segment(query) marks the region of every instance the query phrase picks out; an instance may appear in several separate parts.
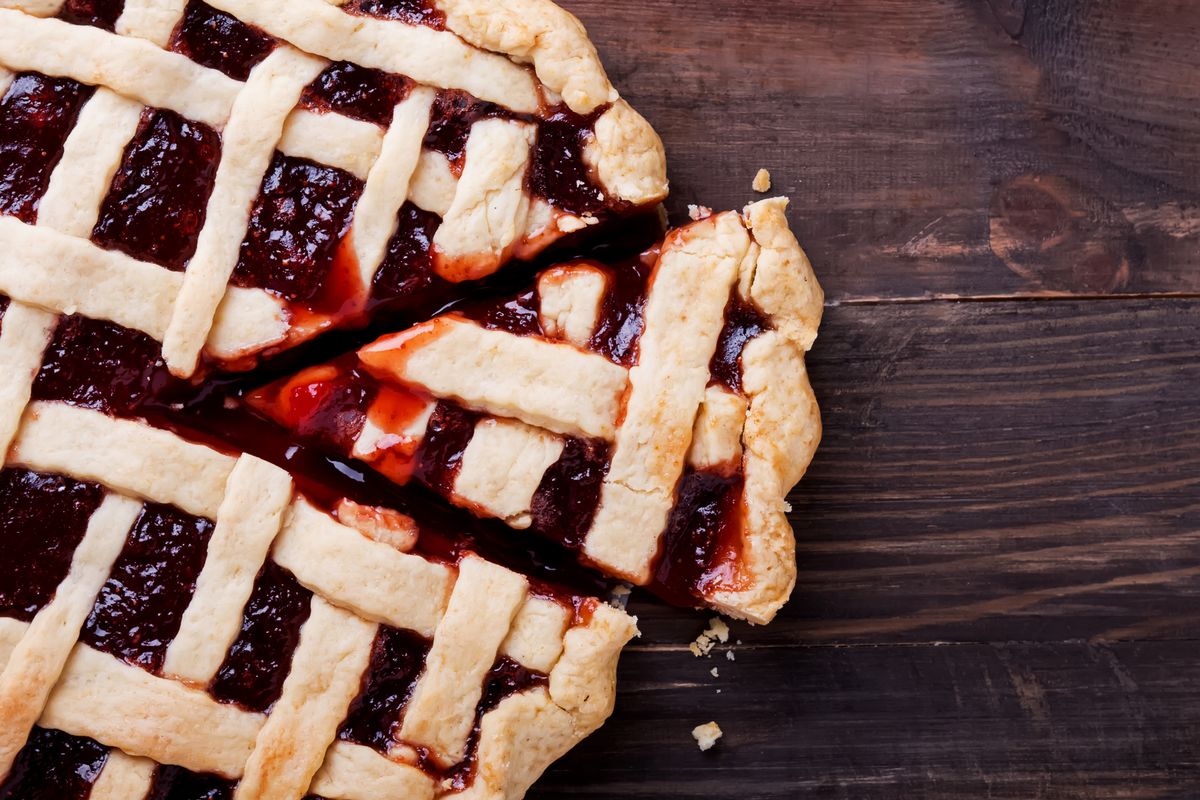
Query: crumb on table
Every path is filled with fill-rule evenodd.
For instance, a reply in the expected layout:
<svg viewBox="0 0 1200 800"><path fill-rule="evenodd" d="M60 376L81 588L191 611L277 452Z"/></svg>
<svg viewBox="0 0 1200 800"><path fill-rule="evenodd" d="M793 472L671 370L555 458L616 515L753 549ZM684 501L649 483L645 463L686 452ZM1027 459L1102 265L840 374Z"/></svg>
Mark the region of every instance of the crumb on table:
<svg viewBox="0 0 1200 800"><path fill-rule="evenodd" d="M693 204L688 204L688 211L690 219L694 221L698 221L710 217L713 213L712 209L706 206Z"/></svg>
<svg viewBox="0 0 1200 800"><path fill-rule="evenodd" d="M722 730L715 721L711 721L693 728L692 734L698 745L700 751L706 751L712 748L723 735Z"/></svg>
<svg viewBox="0 0 1200 800"><path fill-rule="evenodd" d="M771 177L769 171L764 168L760 168L757 172L753 180L752 185L753 190L760 193L765 193L771 189Z"/></svg>
<svg viewBox="0 0 1200 800"><path fill-rule="evenodd" d="M718 641L722 643L729 642L729 627L720 617L715 617L710 620L708 628L697 637L689 646L692 653L697 657L709 655Z"/></svg>

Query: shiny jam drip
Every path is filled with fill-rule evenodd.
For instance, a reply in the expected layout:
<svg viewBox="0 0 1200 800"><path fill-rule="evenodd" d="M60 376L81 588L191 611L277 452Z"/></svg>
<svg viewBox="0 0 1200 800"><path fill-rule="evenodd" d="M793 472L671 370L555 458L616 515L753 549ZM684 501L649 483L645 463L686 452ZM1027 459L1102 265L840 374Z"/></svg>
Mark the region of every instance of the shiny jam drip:
<svg viewBox="0 0 1200 800"><path fill-rule="evenodd" d="M599 212L606 207L606 194L594 181L583 157L585 147L592 134L600 109L586 117L575 114L564 107L547 117L538 121L537 137L527 181L530 192L535 196L544 198L552 205L576 215Z"/></svg>
<svg viewBox="0 0 1200 800"><path fill-rule="evenodd" d="M548 686L549 680L545 674L528 669L507 657L502 656L497 659L486 678L481 697L476 709L475 723L467 743L467 757L451 771L448 777L450 787L454 790L464 790L474 777L482 717L493 710L507 697L535 688Z"/></svg>
<svg viewBox="0 0 1200 800"><path fill-rule="evenodd" d="M342 8L349 13L386 19L397 20L413 24L417 24L440 30L445 28L445 15L434 4L431 0L349 0Z"/></svg>
<svg viewBox="0 0 1200 800"><path fill-rule="evenodd" d="M348 714L338 733L338 739L370 747L385 754L394 742L393 731L423 669L431 642L411 631L381 625L374 642L369 666L364 674L361 691L349 707Z"/></svg>
<svg viewBox="0 0 1200 800"><path fill-rule="evenodd" d="M652 269L649 259L635 259L626 262L609 271L608 290L603 299L597 324L589 345L591 349L605 356L615 363L628 367L635 366L638 356L638 344L643 328L643 314L647 289L647 282Z"/></svg>
<svg viewBox="0 0 1200 800"><path fill-rule="evenodd" d="M206 519L190 515L169 506L148 503L143 508L84 626L79 641L152 672L160 669L167 648L178 631L184 612L195 589L195 582L203 565L214 523Z"/></svg>
<svg viewBox="0 0 1200 800"><path fill-rule="evenodd" d="M43 363L32 387L32 399L64 401L73 405L114 414L127 414L136 409L155 383L166 379L167 371L161 359L159 343L147 335L103 321L75 315L60 318L53 340L43 356Z"/></svg>
<svg viewBox="0 0 1200 800"><path fill-rule="evenodd" d="M249 398L251 404L287 426L306 441L329 447L338 452L350 452L363 428L368 409L378 392L378 385L374 378L361 371L344 366L353 362L353 356L340 358L332 364L309 368L277 387L272 386L257 392Z"/></svg>
<svg viewBox="0 0 1200 800"><path fill-rule="evenodd" d="M110 191L101 206L91 238L100 246L121 251L137 259L154 263L181 272L195 251L197 240L205 219L208 199L212 189L221 149L220 137L212 128L186 119L171 110L147 109L133 138L126 147L122 164L115 174Z"/></svg>
<svg viewBox="0 0 1200 800"><path fill-rule="evenodd" d="M31 225L36 221L38 204L46 189L51 173L61 158L64 144L85 101L91 96L93 89L66 78L53 78L31 73L17 74L0 101L0 214L12 215Z"/></svg>
<svg viewBox="0 0 1200 800"><path fill-rule="evenodd" d="M725 322L718 340L717 346L710 364L710 374L713 380L735 392L741 393L742 389L741 357L747 343L767 329L769 325L763 314L755 306L735 296L730 300L725 313Z"/></svg>
<svg viewBox="0 0 1200 800"><path fill-rule="evenodd" d="M145 800L231 800L236 782L211 774L195 773L178 766L168 765L159 765L156 769L150 790Z"/></svg>
<svg viewBox="0 0 1200 800"><path fill-rule="evenodd" d="M84 800L88 796L107 759L108 749L92 739L74 736L55 730L34 727L5 778L0 783L0 800Z"/></svg>
<svg viewBox="0 0 1200 800"><path fill-rule="evenodd" d="M391 124L394 107L404 99L412 89L413 82L406 78L342 61L330 64L303 92L300 102L303 107L319 112L333 112L386 127Z"/></svg>
<svg viewBox="0 0 1200 800"><path fill-rule="evenodd" d="M439 401L429 421L425 436L417 452L415 475L427 486L445 496L451 495L461 465L462 457L473 435L479 415L446 401Z"/></svg>
<svg viewBox="0 0 1200 800"><path fill-rule="evenodd" d="M312 592L304 588L287 570L268 559L257 577L252 594L244 610L241 631L230 648L210 687L210 693L219 701L236 703L248 710L265 713L278 700L299 640L301 628L308 618L311 607Z"/></svg>
<svg viewBox="0 0 1200 800"><path fill-rule="evenodd" d="M69 23L92 26L112 32L117 21L124 9L124 0L66 0L59 13L58 18Z"/></svg>
<svg viewBox="0 0 1200 800"><path fill-rule="evenodd" d="M607 442L570 437L565 440L562 455L544 473L532 501L532 529L574 550L580 549L587 532L590 528L598 505L602 485L610 464L610 449Z"/></svg>
<svg viewBox="0 0 1200 800"><path fill-rule="evenodd" d="M260 194L253 207L248 232L232 279L237 285L265 289L291 302L316 301L329 280L338 248L349 229L355 205L363 187L362 181L343 170L277 153L262 183Z"/></svg>
<svg viewBox="0 0 1200 800"><path fill-rule="evenodd" d="M190 0L182 20L174 32L169 49L182 54L202 65L219 71L239 81L245 81L253 67L266 58L275 46L275 40L260 30L244 23L235 17L215 9L198 0Z"/></svg>
<svg viewBox="0 0 1200 800"><path fill-rule="evenodd" d="M84 536L89 519L101 502L103 495L102 487L54 474L44 474L9 466L0 470L0 549L5 554L0 561L0 616L30 621L39 610L52 600L58 585L67 575L74 552Z"/></svg>
<svg viewBox="0 0 1200 800"><path fill-rule="evenodd" d="M397 229L390 240L384 257L373 278L372 294L375 299L385 301L412 295L436 285L445 287L449 285L433 272L432 253L432 240L441 222L441 217L406 201L399 211Z"/></svg>
<svg viewBox="0 0 1200 800"><path fill-rule="evenodd" d="M652 589L665 599L678 605L693 605L715 588L733 588L737 577L734 571L741 544L741 532L738 513L742 487L741 475L729 477L706 471L687 471L680 482L655 569Z"/></svg>
<svg viewBox="0 0 1200 800"><path fill-rule="evenodd" d="M513 114L506 108L477 98L461 90L448 89L439 91L431 110L431 121L423 142L424 147L445 155L456 173L461 173L463 158L471 126L483 118L513 118Z"/></svg>

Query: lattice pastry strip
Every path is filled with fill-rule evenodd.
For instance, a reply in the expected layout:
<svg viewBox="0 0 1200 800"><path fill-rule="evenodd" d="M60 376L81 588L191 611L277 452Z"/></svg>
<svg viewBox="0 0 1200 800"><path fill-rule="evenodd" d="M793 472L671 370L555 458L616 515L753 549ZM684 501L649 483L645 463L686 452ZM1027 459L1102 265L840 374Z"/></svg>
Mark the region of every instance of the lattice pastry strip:
<svg viewBox="0 0 1200 800"><path fill-rule="evenodd" d="M544 0L519 4L441 2L424 7L425 23L372 17L353 1L345 9L320 0L129 1L110 31L52 18L62 4L28 0L0 8L1 152L38 148L45 161L12 167L29 184L0 202L0 211L15 216L0 228L0 292L56 313L77 311L142 331L163 342L163 356L174 374L191 375L202 355L237 367L358 316L377 301L436 306L446 283L489 275L514 254L530 255L560 236L637 205L656 203L666 192L661 145L646 123L615 94L577 21ZM23 115L31 97L49 123Z"/></svg>
<svg viewBox="0 0 1200 800"><path fill-rule="evenodd" d="M619 576L691 602L703 602L758 622L769 620L790 592L795 575L793 538L784 516L784 497L812 459L821 424L803 363L821 315L822 294L806 258L787 227L782 199L751 204L743 214L721 213L670 233L661 246L637 262L612 268L592 262L569 263L543 272L533 288L512 298L471 304L363 347L355 356L304 371L251 395L251 405L312 439L372 463L398 482L416 477L461 506L548 535L578 549L583 559ZM359 399L353 424L348 423L343 399L350 385Z"/></svg>
<svg viewBox="0 0 1200 800"><path fill-rule="evenodd" d="M343 502L336 513L359 526L357 531L295 494L289 474L252 456L229 456L148 424L60 401L28 400L52 324L31 338L27 307L11 302L0 319L0 353L26 366L6 375L2 417L21 416L0 481L0 522L41 560L0 567L0 787L37 779L28 767L46 736L110 749L94 782L93 797L142 797L171 781L211 782L234 798L302 798L310 793L333 800L440 796L451 789L492 797L519 797L547 763L599 724L611 710L614 658L634 631L632 619L592 600L581 615L566 601L533 593L529 580L474 555L445 564L405 550L422 541L407 518ZM273 638L293 640L270 657L254 655L248 643L265 616L280 626ZM406 664L414 698L403 705L379 699ZM525 730L506 725L498 738L488 720L533 705ZM145 568L163 536L181 548L154 570ZM161 569L171 573L157 593L137 583ZM540 747L514 754L513 739L551 737ZM278 684L266 694L251 686L265 673ZM536 720L555 719L552 737ZM428 768L417 757L426 747L433 756ZM58 370L55 351L41 367Z"/></svg>

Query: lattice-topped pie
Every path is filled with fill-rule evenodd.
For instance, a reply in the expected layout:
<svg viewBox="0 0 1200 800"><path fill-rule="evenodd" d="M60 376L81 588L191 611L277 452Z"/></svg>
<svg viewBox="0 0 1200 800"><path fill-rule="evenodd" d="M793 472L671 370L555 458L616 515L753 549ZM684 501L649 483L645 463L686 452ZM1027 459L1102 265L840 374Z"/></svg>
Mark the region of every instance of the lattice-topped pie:
<svg viewBox="0 0 1200 800"><path fill-rule="evenodd" d="M610 85L580 24L547 0L0 0L0 579L0 797L66 800L370 800L521 797L548 764L597 727L612 710L617 653L637 631L633 617L595 598L613 585L576 560L688 605L707 604L760 623L770 620L789 594L796 575L784 497L810 462L821 428L804 363L821 315L821 291L776 199L698 220L631 260L570 258L541 272L512 262L585 251L583 232L629 234L621 221L655 207L667 191L662 143ZM328 329L370 324L395 334L344 333L293 349ZM532 545L524 528L564 545Z"/></svg>
<svg viewBox="0 0 1200 800"><path fill-rule="evenodd" d="M263 351L281 349L324 328L361 316L373 303L425 303L452 284L493 273L511 256L529 256L560 237L666 195L662 146L655 133L612 89L579 22L545 0L346 0L65 0L6 0L0 9L0 213L0 292L32 305L111 320L162 342L164 359L175 375L192 375L202 354L227 365L245 365Z"/></svg>
<svg viewBox="0 0 1200 800"><path fill-rule="evenodd" d="M719 213L670 233L662 244L625 265L582 260L552 267L516 296L467 303L424 323L376 341L334 362L306 369L249 396L255 407L307 437L371 463L399 483L415 478L457 504L557 539L605 571L689 604L704 603L757 622L768 622L790 593L795 577L793 534L784 516L784 497L808 465L820 436L820 420L803 359L816 334L823 294L784 218L785 200L766 200L737 213Z"/></svg>

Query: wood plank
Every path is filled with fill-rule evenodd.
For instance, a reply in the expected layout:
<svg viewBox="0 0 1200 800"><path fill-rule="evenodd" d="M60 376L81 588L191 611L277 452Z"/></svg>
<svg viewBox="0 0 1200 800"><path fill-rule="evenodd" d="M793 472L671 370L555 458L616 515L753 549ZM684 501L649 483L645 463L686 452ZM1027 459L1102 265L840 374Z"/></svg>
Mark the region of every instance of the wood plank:
<svg viewBox="0 0 1200 800"><path fill-rule="evenodd" d="M824 413L825 437L809 473L791 497L801 574L792 601L775 623L746 637L756 643L1110 640L1191 636L1200 624L1200 382L1200 299L893 304L831 308L810 362L815 388ZM700 631L698 620L640 600L635 607L652 642L687 642Z"/></svg>
<svg viewBox="0 0 1200 800"><path fill-rule="evenodd" d="M758 2L687 3L676 0L566 0L564 4L584 20L618 87L655 125L667 144L673 192L669 207L676 222L686 217L687 203L736 208L754 197L749 184L758 167L770 168L777 191L793 197L792 221L834 303L864 298L1200 292L1200 47L1200 14L1193 3L1064 0L1048 4L1020 0L897 2L890 0L765 0Z"/></svg>
<svg viewBox="0 0 1200 800"><path fill-rule="evenodd" d="M1200 672L1196 641L1102 644L1035 644L737 648L736 661L695 659L690 654L634 647L625 657L617 714L609 724L552 768L530 798L745 798L777 800L811 797L868 800L995 798L1057 800L1185 798L1200 792L1200 766L1195 745L1200 727L1200 704L1193 702ZM692 726L711 720L719 722L725 735L712 751L700 753L690 735ZM717 679L707 671L717 665Z"/></svg>

